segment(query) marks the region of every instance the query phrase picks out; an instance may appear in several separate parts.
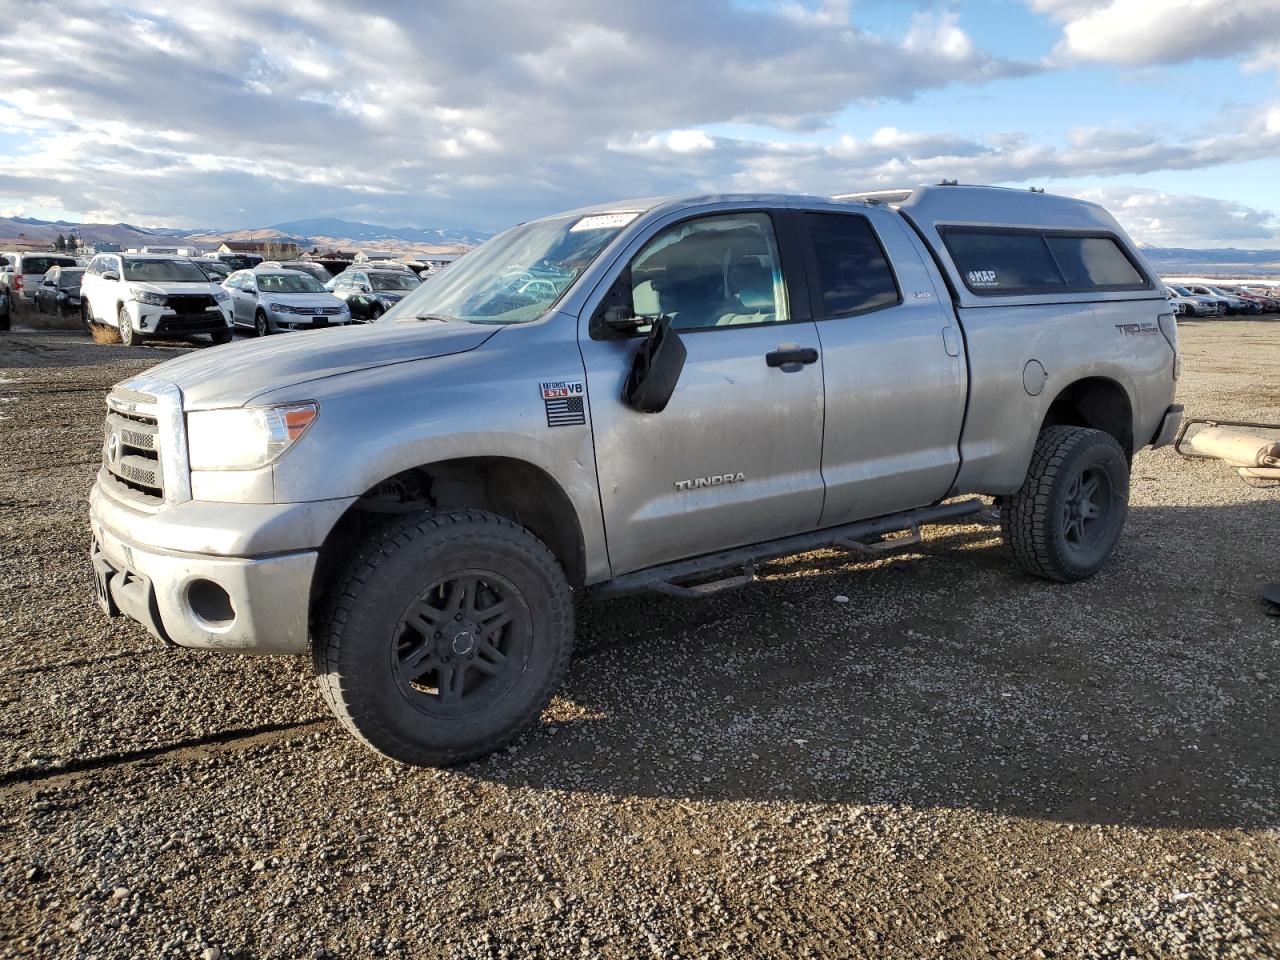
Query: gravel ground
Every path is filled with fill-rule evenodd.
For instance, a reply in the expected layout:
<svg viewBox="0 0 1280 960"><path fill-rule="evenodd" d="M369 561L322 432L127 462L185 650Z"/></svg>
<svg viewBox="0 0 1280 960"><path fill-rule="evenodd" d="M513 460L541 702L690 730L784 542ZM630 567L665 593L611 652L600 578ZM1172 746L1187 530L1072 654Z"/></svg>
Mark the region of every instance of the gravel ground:
<svg viewBox="0 0 1280 960"><path fill-rule="evenodd" d="M825 551L770 564L758 586L700 603L652 597L580 605L580 649L564 689L533 733L503 754L452 772L406 769L364 751L328 719L304 663L160 649L138 626L102 618L91 600L85 501L95 468L105 389L181 348L96 346L75 334L0 334L0 886L0 955L52 957L952 957L1272 957L1280 954L1280 619L1267 617L1256 598L1259 583L1280 578L1274 535L1280 491L1251 489L1221 465L1146 451L1135 462L1131 516L1118 555L1096 579L1067 588L1015 574L989 526L933 527L921 548L868 563ZM1280 321L1184 323L1186 369L1180 397L1192 415L1280 421Z"/></svg>

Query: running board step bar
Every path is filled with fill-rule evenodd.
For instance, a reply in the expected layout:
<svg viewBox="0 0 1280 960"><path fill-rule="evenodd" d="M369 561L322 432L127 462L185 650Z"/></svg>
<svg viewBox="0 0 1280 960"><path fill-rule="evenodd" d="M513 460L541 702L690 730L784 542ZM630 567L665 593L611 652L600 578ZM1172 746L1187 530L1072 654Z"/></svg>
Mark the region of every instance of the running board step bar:
<svg viewBox="0 0 1280 960"><path fill-rule="evenodd" d="M765 561L824 548L847 549L864 555L877 556L922 542L920 526L954 521L979 514L987 505L978 498L940 504L739 548L629 573L591 588L591 594L602 598L644 592L653 592L689 599L702 598L747 585L756 579L755 564ZM691 584L680 582L734 569L739 572L719 580ZM907 536L867 543L863 541L907 530Z"/></svg>

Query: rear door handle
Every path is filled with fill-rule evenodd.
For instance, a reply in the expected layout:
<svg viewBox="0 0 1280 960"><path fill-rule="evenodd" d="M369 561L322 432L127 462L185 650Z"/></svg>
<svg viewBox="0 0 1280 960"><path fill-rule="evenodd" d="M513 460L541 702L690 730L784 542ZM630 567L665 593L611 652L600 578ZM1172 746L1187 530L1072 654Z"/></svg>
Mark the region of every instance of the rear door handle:
<svg viewBox="0 0 1280 960"><path fill-rule="evenodd" d="M785 346L768 353L765 357L768 367L790 367L794 368L798 365L814 364L818 359L818 349L810 347L805 348Z"/></svg>

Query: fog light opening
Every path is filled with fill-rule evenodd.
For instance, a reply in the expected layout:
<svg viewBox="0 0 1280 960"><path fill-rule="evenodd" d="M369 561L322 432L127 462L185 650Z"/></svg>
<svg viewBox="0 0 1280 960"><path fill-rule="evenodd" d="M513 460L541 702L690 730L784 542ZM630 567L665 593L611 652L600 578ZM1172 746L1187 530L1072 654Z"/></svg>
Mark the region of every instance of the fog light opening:
<svg viewBox="0 0 1280 960"><path fill-rule="evenodd" d="M226 628L234 622L235 612L228 592L215 582L205 579L196 579L187 586L187 602L195 617L208 627L216 629Z"/></svg>

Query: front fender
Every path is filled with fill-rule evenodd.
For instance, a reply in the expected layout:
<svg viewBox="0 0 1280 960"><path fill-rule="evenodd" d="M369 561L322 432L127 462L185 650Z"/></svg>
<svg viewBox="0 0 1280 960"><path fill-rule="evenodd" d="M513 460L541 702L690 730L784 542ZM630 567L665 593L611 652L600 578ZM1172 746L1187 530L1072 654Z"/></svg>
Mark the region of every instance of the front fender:
<svg viewBox="0 0 1280 960"><path fill-rule="evenodd" d="M460 458L499 457L525 462L545 472L561 489L574 508L582 534L588 582L609 576L588 408L582 425L549 426L540 383L555 380L584 380L583 369L572 324L550 320L503 330L481 347L464 353L360 371L273 392L257 399L264 404L315 399L321 412L304 437L273 468L274 497L277 502L331 499L363 494L387 478L409 469Z"/></svg>

